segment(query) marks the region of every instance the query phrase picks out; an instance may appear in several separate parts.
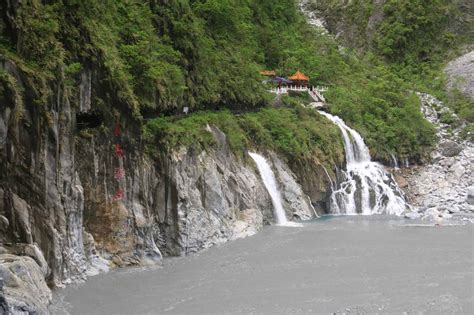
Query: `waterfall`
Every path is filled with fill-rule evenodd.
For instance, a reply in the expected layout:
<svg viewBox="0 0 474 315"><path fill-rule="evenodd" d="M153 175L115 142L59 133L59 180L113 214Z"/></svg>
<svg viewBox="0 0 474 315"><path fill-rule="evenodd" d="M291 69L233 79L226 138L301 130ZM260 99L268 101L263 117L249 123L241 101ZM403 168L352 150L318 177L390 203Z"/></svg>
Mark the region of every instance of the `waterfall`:
<svg viewBox="0 0 474 315"><path fill-rule="evenodd" d="M281 201L281 197L274 174L270 166L264 157L258 154L249 152L249 154L255 162L256 164L264 184L267 190L270 195L274 209L275 217L278 225L286 225L288 222Z"/></svg>
<svg viewBox="0 0 474 315"><path fill-rule="evenodd" d="M398 170L399 169L399 165L397 160L394 154L392 152L391 157L393 165L394 168Z"/></svg>
<svg viewBox="0 0 474 315"><path fill-rule="evenodd" d="M342 133L345 151L346 161L346 170L343 174L343 179L338 181L336 189L332 192L331 200L330 213L335 214L362 214L366 215L383 213L399 215L409 207L406 202L403 194L390 174L386 172L384 168L381 164L371 161L370 153L361 135L354 130L348 127L341 118L322 111L318 111L338 126Z"/></svg>

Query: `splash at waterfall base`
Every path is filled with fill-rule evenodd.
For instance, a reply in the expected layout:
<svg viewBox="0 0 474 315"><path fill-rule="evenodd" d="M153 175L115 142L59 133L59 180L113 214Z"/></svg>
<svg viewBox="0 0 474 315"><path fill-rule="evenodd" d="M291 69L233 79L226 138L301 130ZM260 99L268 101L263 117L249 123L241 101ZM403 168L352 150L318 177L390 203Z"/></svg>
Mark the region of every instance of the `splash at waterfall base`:
<svg viewBox="0 0 474 315"><path fill-rule="evenodd" d="M249 154L256 163L263 182L271 198L274 211L275 218L278 225L283 226L301 226L296 223L288 221L285 212L283 208L281 195L278 186L275 176L270 166L267 161L264 157L260 155L255 153L249 152ZM317 216L317 213L314 214Z"/></svg>
<svg viewBox="0 0 474 315"><path fill-rule="evenodd" d="M369 150L360 134L346 125L343 120L326 112L320 111L318 112L339 127L343 140L346 159L346 169L338 172L335 184L325 170L331 183L332 191L328 208L325 212L335 215L355 215L360 214L364 215L383 214L400 215L410 208L402 192L391 174L387 172L381 164L371 161ZM271 198L274 211L274 216L278 225L287 225L288 221L283 208L279 188L271 167L264 157L259 154L248 152L256 164L263 182Z"/></svg>
<svg viewBox="0 0 474 315"><path fill-rule="evenodd" d="M343 138L346 160L346 170L339 172L336 186L331 196L329 213L338 215L342 214L346 215L365 214L363 215L380 214L391 214L400 215L409 208L404 195L390 173L386 172L384 168L381 164L371 161L369 150L360 134L346 125L343 120L326 112L320 111L320 113L337 125L341 131Z"/></svg>

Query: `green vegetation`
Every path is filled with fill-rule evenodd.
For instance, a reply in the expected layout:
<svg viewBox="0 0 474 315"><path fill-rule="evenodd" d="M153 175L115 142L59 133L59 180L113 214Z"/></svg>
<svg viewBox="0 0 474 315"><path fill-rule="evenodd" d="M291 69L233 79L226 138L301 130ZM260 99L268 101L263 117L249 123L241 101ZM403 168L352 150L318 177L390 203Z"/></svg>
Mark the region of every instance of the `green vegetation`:
<svg viewBox="0 0 474 315"><path fill-rule="evenodd" d="M114 110L127 113L139 122L144 117L151 120L146 129L148 138L171 147L199 143L203 149L212 144L212 139L202 126L208 123L218 126L227 134L231 147L237 151L253 145L271 148L282 152L291 158L305 158L312 152L320 151L319 157L331 153L326 130L329 123L314 113L298 109L265 109L237 116L231 113L254 111L269 106L271 98L262 85L258 70L275 69L279 75L288 75L299 69L312 78L310 83L330 86L327 95L332 110L363 134L376 157L384 159L392 153L419 159L433 141L433 131L423 120L418 109L418 100L408 91L414 87L399 79L403 70L381 63L378 55L359 56L348 50L340 50L337 41L309 27L293 0L102 0L43 1L31 0L19 3L16 9L0 3L0 59L13 60L26 76L33 78L31 89L35 89L33 102L46 107L58 84L63 84L73 96L77 91L83 71L92 71L93 83L92 97L93 107L103 110L111 122ZM399 45L408 61L413 45L392 42L390 38L421 36L417 31L409 32L401 26L392 30L389 26L399 20L395 15L381 28L383 37L375 39L380 54L386 54L389 60ZM361 26L375 8L363 1L353 1L353 22ZM196 113L184 119L173 117L186 106ZM306 102L308 97L302 95L283 100L294 105ZM439 24L427 22L425 32ZM411 9L408 0L403 2L404 10ZM386 15L397 13L389 10L389 0ZM254 130L255 136L249 135L248 130ZM458 108L467 108L460 102ZM425 45L424 41L415 45Z"/></svg>
<svg viewBox="0 0 474 315"><path fill-rule="evenodd" d="M375 54L377 59L384 61L390 71L410 84L412 89L432 94L442 100L455 111L463 119L471 123L474 115L474 103L466 99L459 93L446 93L443 69L447 60L453 59L458 54L461 47L474 44L474 19L472 19L472 5L469 0L388 0L379 2L356 0L348 2L336 0L314 1L312 8L321 11L332 28L343 29L343 44L357 50L362 59L373 59Z"/></svg>
<svg viewBox="0 0 474 315"><path fill-rule="evenodd" d="M157 142L163 150L167 150L182 146L192 147L201 150L216 145L214 138L208 129L208 125L217 127L225 133L230 149L239 155L247 148L255 148L261 150L271 149L281 153L291 160L315 159L321 163L328 163L341 162L344 156L342 142L338 128L322 116L312 110L297 106L298 107L277 109L269 108L256 112L248 113L236 116L228 111L200 112L184 117L163 117L152 120L145 126L145 136L154 149Z"/></svg>

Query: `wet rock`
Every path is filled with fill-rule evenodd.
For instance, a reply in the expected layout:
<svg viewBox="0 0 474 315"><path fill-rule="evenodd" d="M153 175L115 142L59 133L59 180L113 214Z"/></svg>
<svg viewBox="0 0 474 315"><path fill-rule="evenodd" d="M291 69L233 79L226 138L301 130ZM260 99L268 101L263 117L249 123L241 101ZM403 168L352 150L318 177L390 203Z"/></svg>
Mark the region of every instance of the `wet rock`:
<svg viewBox="0 0 474 315"><path fill-rule="evenodd" d="M285 204L284 208L287 210L287 218L296 218L300 220L308 220L317 216L301 187L296 180L296 176L289 168L277 155L273 154L271 156L275 170L276 176L279 182L283 200Z"/></svg>

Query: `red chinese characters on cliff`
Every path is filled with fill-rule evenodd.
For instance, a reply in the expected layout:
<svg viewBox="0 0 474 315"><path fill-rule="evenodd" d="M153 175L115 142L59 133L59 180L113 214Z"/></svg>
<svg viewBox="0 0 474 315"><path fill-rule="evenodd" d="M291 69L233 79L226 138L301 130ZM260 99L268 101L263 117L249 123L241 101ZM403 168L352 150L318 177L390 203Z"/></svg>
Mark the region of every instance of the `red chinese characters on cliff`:
<svg viewBox="0 0 474 315"><path fill-rule="evenodd" d="M122 158L123 158L125 154L123 149L120 144L115 144L115 153L117 157Z"/></svg>
<svg viewBox="0 0 474 315"><path fill-rule="evenodd" d="M125 155L125 153L122 147L118 142L114 146L114 150L115 154L119 160L120 161L120 167L116 167L114 170L114 178L118 181L119 181L125 178L125 171L123 167L121 165L123 165L123 159ZM119 186L116 191L113 198L114 201L122 200L124 198L125 194L124 190L123 188ZM121 135L121 126L119 122L117 121L115 125L114 132L114 136L116 137L120 137ZM120 186L120 181L119 184Z"/></svg>

